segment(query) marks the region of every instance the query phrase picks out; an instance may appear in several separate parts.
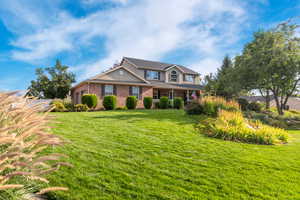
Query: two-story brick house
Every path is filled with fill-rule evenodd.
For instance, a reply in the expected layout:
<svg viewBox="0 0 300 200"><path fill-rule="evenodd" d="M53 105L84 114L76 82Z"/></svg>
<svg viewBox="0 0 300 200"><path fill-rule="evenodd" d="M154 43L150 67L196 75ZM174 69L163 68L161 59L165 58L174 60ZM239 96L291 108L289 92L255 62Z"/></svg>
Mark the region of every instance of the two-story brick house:
<svg viewBox="0 0 300 200"><path fill-rule="evenodd" d="M72 99L75 104L81 103L81 96L86 93L92 93L97 95L99 99L98 109L102 107L102 101L104 96L109 95L117 95L118 106L125 106L125 103L127 96L135 96L139 99L137 107L143 107L143 97L148 96L153 97L154 101L162 96L168 96L171 100L175 97L182 97L187 102L200 95L202 88L200 84L200 77L199 73L180 65L164 63L133 58L124 57L119 65L114 67L109 70L81 82L73 87L71 91Z"/></svg>

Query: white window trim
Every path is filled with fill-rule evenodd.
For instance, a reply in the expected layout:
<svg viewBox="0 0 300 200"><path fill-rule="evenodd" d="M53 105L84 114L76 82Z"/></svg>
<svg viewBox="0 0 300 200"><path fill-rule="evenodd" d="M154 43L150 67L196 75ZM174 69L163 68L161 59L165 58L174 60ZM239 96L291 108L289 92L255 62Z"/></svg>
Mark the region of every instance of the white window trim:
<svg viewBox="0 0 300 200"><path fill-rule="evenodd" d="M105 85L104 88L104 96L109 96L114 95L114 86L112 85ZM112 88L112 92L110 93L107 92L107 86L113 87Z"/></svg>
<svg viewBox="0 0 300 200"><path fill-rule="evenodd" d="M132 86L131 90L132 88L132 96L136 96L138 100L140 96L140 87L138 86ZM134 90L135 88L137 91L137 92L135 95Z"/></svg>
<svg viewBox="0 0 300 200"><path fill-rule="evenodd" d="M146 70L146 79L149 80L159 80L159 72L158 71L150 70ZM148 73L153 73L153 72L157 73L157 78L153 78L150 76L148 76Z"/></svg>

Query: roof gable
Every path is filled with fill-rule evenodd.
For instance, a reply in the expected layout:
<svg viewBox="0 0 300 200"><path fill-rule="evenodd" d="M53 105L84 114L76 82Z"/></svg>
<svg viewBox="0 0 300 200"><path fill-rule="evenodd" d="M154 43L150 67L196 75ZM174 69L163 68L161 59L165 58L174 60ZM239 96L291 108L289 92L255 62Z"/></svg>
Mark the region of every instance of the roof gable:
<svg viewBox="0 0 300 200"><path fill-rule="evenodd" d="M126 81L135 82L150 83L143 78L126 68L122 66L120 66L118 67L112 68L112 69L98 75L91 78L90 80L105 80Z"/></svg>
<svg viewBox="0 0 300 200"><path fill-rule="evenodd" d="M183 73L194 74L198 74L198 73L186 67L180 65L165 63L153 61L146 60L134 58L126 57L124 57L122 61L122 63L124 59L131 63L138 68L149 69L151 70L166 71L169 67L176 66L181 69L181 70Z"/></svg>

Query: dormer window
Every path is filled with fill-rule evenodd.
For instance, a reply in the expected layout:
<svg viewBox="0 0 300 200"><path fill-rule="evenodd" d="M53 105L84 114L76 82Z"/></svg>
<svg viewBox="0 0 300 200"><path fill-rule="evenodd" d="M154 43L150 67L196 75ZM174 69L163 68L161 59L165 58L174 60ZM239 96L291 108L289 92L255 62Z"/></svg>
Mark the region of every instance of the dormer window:
<svg viewBox="0 0 300 200"><path fill-rule="evenodd" d="M178 76L177 71L173 70L172 72L171 70L170 80L174 82L178 82L177 81Z"/></svg>

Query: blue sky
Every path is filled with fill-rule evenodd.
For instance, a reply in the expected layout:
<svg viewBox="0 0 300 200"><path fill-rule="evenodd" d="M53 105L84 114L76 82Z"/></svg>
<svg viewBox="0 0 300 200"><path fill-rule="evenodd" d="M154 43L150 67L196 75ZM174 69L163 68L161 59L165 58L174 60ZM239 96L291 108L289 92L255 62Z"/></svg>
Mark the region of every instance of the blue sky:
<svg viewBox="0 0 300 200"><path fill-rule="evenodd" d="M244 44L251 40L252 33L260 29L267 29L291 17L299 16L300 11L300 0L216 0L212 1L202 0L42 0L0 0L0 90L23 90L27 88L31 80L35 78L35 68L52 66L58 58L75 73L79 81L102 71L110 67L124 56L155 60L185 65L203 74L215 72L225 54L232 56L239 54Z"/></svg>

